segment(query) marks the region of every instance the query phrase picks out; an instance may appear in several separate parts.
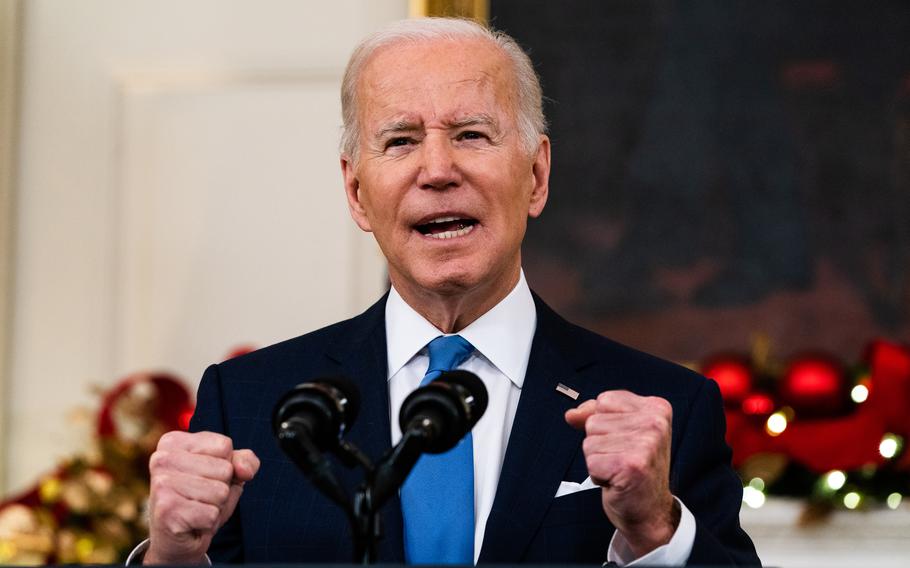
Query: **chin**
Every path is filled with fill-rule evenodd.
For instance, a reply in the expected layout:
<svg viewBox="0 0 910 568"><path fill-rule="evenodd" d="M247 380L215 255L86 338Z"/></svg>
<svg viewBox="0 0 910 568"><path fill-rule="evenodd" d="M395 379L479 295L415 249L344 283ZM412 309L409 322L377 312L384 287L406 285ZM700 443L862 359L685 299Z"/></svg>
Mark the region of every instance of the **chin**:
<svg viewBox="0 0 910 568"><path fill-rule="evenodd" d="M433 274L429 274L422 278L418 279L418 285L423 289L431 291L441 295L456 295L461 294L477 286L482 280L481 276L465 272L448 272L442 273L438 272Z"/></svg>
<svg viewBox="0 0 910 568"><path fill-rule="evenodd" d="M397 278L391 274L393 285L397 282L410 287L416 292L421 291L442 296L454 296L461 295L490 286L495 286L508 270L488 254L480 255L475 254L457 257L422 259L426 262L414 262L409 265L403 264L398 265L404 270L397 270Z"/></svg>

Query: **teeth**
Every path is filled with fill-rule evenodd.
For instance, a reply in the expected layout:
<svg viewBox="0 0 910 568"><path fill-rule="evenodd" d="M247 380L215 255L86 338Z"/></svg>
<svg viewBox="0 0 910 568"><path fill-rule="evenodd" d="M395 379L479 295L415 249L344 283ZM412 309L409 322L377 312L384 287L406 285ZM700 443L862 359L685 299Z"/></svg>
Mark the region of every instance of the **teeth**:
<svg viewBox="0 0 910 568"><path fill-rule="evenodd" d="M434 224L454 221L459 219L458 217L450 216L448 217L443 217L434 219L428 222L427 224Z"/></svg>
<svg viewBox="0 0 910 568"><path fill-rule="evenodd" d="M467 234L473 230L474 225L470 225L461 229L453 231L447 231L439 233L433 234L427 234L426 236L431 238L438 239L448 239L463 236Z"/></svg>

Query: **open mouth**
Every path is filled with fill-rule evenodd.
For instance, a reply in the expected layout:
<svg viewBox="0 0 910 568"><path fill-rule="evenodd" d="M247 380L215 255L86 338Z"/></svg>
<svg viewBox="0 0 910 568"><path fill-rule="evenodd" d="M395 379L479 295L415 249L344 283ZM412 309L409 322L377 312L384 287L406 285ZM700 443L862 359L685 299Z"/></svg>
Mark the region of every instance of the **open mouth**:
<svg viewBox="0 0 910 568"><path fill-rule="evenodd" d="M437 239L450 239L466 235L472 231L477 222L475 219L448 216L433 219L425 223L415 225L415 229L425 236Z"/></svg>

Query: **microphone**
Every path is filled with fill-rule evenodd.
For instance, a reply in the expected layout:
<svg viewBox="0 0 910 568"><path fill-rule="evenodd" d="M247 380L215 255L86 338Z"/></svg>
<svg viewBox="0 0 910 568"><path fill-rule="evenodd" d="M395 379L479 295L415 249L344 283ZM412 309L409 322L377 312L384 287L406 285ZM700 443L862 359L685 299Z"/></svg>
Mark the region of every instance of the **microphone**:
<svg viewBox="0 0 910 568"><path fill-rule="evenodd" d="M359 411L360 401L359 393L355 385L346 377L327 377L300 384L284 395L276 405L273 417L273 430L280 440L283 434L292 431L297 435L306 435L322 451L334 448L346 430L354 421Z"/></svg>
<svg viewBox="0 0 910 568"><path fill-rule="evenodd" d="M274 409L272 423L274 432L282 449L310 480L313 484L350 514L351 506L347 492L335 476L330 463L323 452L339 450L342 435L356 419L360 402L359 393L351 381L342 377L327 377L298 385L280 398Z"/></svg>
<svg viewBox="0 0 910 568"><path fill-rule="evenodd" d="M402 404L399 420L402 432L420 432L424 442L424 451L430 453L442 453L454 447L474 426L486 410L488 402L488 393L482 381L474 374L466 371L458 370L445 372L428 384L413 391Z"/></svg>
<svg viewBox="0 0 910 568"><path fill-rule="evenodd" d="M428 384L413 391L403 402L399 416L402 433L402 440L385 455L377 465L373 479L372 495L373 505L379 507L390 497L396 493L423 453L442 453L452 448L472 429L487 408L488 394L483 383L475 374L464 371L444 372Z"/></svg>

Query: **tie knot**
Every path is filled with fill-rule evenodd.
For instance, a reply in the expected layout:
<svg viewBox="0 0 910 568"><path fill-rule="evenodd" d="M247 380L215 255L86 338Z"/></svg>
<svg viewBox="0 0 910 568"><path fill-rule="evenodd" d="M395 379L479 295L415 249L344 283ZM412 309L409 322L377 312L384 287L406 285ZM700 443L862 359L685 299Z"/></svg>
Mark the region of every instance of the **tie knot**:
<svg viewBox="0 0 910 568"><path fill-rule="evenodd" d="M452 335L450 336L441 336L434 339L427 345L430 361L427 373L450 371L465 361L474 349L470 342L458 335Z"/></svg>

